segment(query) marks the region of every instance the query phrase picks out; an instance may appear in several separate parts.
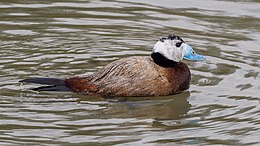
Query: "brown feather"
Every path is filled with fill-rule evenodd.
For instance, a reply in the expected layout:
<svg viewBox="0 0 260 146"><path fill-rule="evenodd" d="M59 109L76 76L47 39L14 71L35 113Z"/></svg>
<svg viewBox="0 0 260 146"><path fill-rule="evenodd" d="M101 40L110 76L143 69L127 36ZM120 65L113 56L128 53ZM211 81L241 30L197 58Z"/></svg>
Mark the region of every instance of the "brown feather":
<svg viewBox="0 0 260 146"><path fill-rule="evenodd" d="M152 59L148 57L128 57L113 62L100 69L96 72L90 75L82 77L75 77L67 79L65 81L67 87L78 93L88 93L90 92L97 95L106 96L156 96L169 95L174 94L180 92L189 88L190 76L190 72L188 66L184 63L181 62L177 65L173 67L162 67L154 63Z"/></svg>
<svg viewBox="0 0 260 146"><path fill-rule="evenodd" d="M84 93L95 92L99 89L94 84L85 79L77 77L73 77L73 78L66 79L65 82L65 86L69 88L75 92L80 93Z"/></svg>

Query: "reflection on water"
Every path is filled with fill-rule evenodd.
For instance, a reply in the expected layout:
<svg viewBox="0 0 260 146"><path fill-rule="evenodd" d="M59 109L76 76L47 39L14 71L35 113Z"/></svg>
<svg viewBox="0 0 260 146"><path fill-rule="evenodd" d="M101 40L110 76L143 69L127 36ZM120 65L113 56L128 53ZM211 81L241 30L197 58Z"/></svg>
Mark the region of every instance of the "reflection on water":
<svg viewBox="0 0 260 146"><path fill-rule="evenodd" d="M214 0L190 1L139 1L135 0L99 1L85 1L75 0L71 2L65 0L41 1L2 0L0 4L0 100L0 145L19 145L60 144L64 145L75 144L87 145L91 144L118 145L128 144L133 145L147 144L186 145L207 145L211 144L226 145L259 145L260 120L259 111L260 82L259 78L260 66L259 46L260 42L260 4L257 0L239 1L226 0L220 1ZM192 78L190 90L174 96L160 97L124 98L105 99L97 97L91 97L69 93L39 93L26 90L29 85L21 86L17 83L20 79L31 77L56 77L63 78L78 74L92 72L110 62L123 57L136 55L149 56L152 47L159 37L170 34L178 34L187 42L192 45L197 52L206 56L207 60L203 62L186 62L192 71Z"/></svg>

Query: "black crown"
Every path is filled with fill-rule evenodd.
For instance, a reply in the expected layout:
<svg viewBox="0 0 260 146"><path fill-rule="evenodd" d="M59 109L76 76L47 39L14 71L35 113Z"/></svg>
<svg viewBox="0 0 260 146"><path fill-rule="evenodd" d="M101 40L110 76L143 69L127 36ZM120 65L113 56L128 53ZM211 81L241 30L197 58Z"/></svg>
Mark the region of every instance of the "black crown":
<svg viewBox="0 0 260 146"><path fill-rule="evenodd" d="M163 41L167 39L174 40L181 40L179 41L184 42L181 37L173 35L168 35L168 37L163 37L159 40L162 42L165 42Z"/></svg>

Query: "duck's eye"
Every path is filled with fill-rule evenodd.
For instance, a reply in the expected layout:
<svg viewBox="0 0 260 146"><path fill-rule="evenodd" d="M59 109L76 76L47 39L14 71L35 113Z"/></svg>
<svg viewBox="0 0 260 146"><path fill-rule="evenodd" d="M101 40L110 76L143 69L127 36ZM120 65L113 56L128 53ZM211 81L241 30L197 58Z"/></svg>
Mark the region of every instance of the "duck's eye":
<svg viewBox="0 0 260 146"><path fill-rule="evenodd" d="M194 55L196 53L193 51L191 51L191 54Z"/></svg>
<svg viewBox="0 0 260 146"><path fill-rule="evenodd" d="M183 42L178 42L174 45L177 47L180 47L182 43Z"/></svg>

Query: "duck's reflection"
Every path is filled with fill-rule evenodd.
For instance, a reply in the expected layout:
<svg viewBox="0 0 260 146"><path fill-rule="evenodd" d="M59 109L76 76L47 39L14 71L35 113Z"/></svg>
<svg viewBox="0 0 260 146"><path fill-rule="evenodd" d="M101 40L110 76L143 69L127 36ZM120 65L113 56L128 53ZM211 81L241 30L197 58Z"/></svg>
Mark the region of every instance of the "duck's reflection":
<svg viewBox="0 0 260 146"><path fill-rule="evenodd" d="M190 95L189 91L187 91L180 94L175 95L171 96L157 97L131 97L117 98L109 99L109 102L102 106L107 106L107 108L102 110L97 111L92 114L95 118L128 118L149 119L153 119L157 120L162 119L178 119L187 114L187 113L190 109L191 105L188 101L188 97L190 97Z"/></svg>

